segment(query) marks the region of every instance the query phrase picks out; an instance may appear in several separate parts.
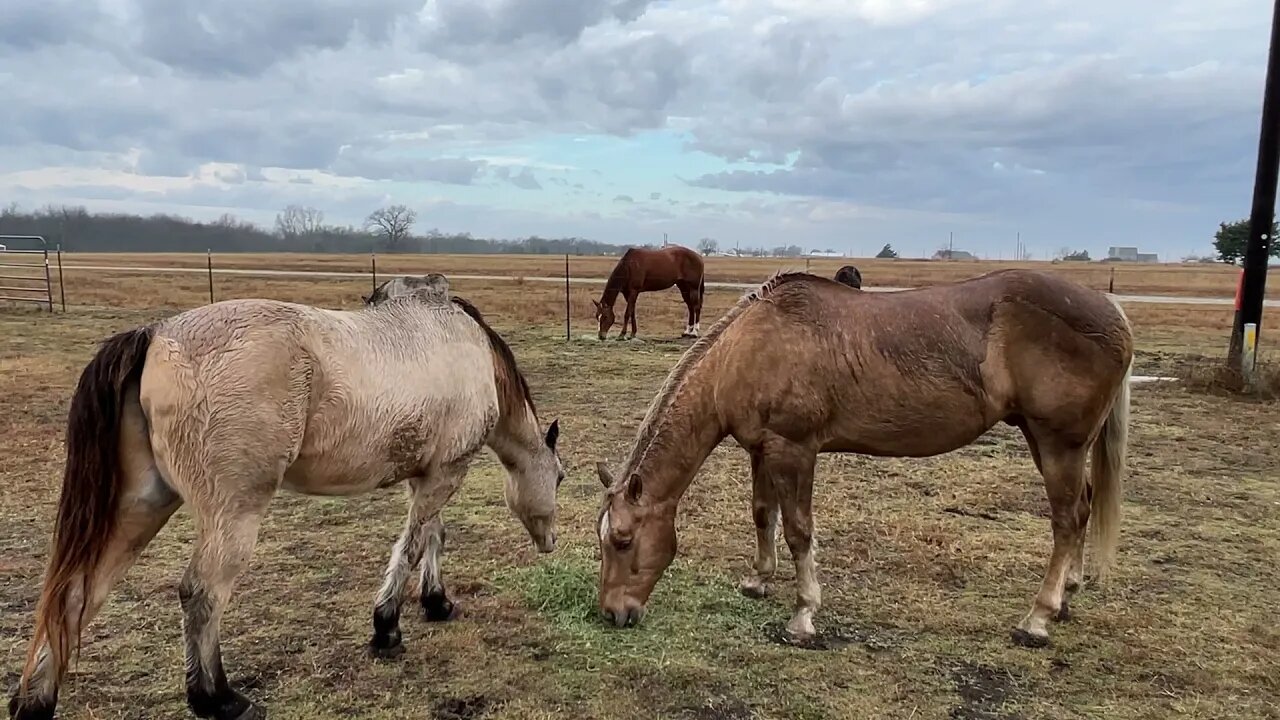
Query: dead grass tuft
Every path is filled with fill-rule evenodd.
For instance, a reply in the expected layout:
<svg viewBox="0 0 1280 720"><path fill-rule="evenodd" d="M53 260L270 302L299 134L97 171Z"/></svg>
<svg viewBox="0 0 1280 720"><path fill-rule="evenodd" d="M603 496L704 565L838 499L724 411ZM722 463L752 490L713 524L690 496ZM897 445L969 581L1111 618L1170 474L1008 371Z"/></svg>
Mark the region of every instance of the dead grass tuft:
<svg viewBox="0 0 1280 720"><path fill-rule="evenodd" d="M1186 362L1178 376L1186 389L1194 393L1261 401L1274 401L1280 398L1280 364L1261 360L1257 362L1252 382L1222 358L1201 358Z"/></svg>

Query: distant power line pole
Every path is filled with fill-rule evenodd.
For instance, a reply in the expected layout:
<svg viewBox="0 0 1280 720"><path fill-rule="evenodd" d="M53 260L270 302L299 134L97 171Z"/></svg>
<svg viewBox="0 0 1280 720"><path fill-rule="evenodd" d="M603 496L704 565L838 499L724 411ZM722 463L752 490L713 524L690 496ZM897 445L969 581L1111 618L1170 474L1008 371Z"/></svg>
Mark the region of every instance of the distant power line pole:
<svg viewBox="0 0 1280 720"><path fill-rule="evenodd" d="M1280 170L1280 55L1276 54L1280 41L1280 0L1276 0L1274 6L1263 98L1257 161L1247 244L1244 259L1238 309L1233 327L1229 349L1228 362L1233 369L1247 373L1252 372L1261 321L1271 243L1271 229L1274 221L1278 174ZM1251 331L1252 337L1246 339L1246 330Z"/></svg>

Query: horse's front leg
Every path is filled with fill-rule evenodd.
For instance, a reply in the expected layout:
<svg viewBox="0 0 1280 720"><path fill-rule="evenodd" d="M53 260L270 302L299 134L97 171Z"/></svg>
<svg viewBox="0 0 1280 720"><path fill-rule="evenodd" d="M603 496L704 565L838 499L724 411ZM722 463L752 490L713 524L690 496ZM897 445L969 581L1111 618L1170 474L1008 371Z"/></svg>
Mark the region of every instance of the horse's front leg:
<svg viewBox="0 0 1280 720"><path fill-rule="evenodd" d="M757 537L757 552L753 569L755 573L746 577L740 582L740 590L744 595L754 598L764 598L768 592L767 583L772 577L777 567L776 537L779 515L779 508L770 479L761 470L761 456L757 453L752 453L753 488L752 515Z"/></svg>
<svg viewBox="0 0 1280 720"><path fill-rule="evenodd" d="M442 578L441 562L446 538L446 530L441 516L438 512L434 517L427 521L425 530L426 536L421 577L419 601L427 620L433 622L447 621L454 617L455 605L448 596Z"/></svg>
<svg viewBox="0 0 1280 720"><path fill-rule="evenodd" d="M624 301L626 304L624 310L620 333L616 339L621 340L626 340L628 324L631 320L635 301L635 297L631 295L624 295Z"/></svg>
<svg viewBox="0 0 1280 720"><path fill-rule="evenodd" d="M628 307L628 312L630 317L631 329L631 338L634 339L637 335L638 331L636 310L638 303L638 293L630 300Z"/></svg>
<svg viewBox="0 0 1280 720"><path fill-rule="evenodd" d="M456 490L462 478L462 473L440 473L409 479L408 483L410 507L404 529L393 548L390 560L386 569L384 582L376 597L373 618L374 633L369 645L370 654L380 658L394 658L404 653L399 622L407 580L421 560L427 544L429 533L428 521L437 516L444 505Z"/></svg>

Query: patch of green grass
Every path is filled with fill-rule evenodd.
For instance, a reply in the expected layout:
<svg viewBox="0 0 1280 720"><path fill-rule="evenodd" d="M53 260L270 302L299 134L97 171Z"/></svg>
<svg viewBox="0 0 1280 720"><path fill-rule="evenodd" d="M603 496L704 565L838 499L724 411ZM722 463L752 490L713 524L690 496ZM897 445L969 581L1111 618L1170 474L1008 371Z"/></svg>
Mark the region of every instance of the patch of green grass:
<svg viewBox="0 0 1280 720"><path fill-rule="evenodd" d="M565 648L584 652L601 661L644 659L650 662L665 662L677 656L713 659L728 647L762 641L762 626L776 618L777 608L770 602L747 599L726 583L700 574L690 562L678 557L659 582L648 605L659 608L634 627L623 629L606 626L598 616L598 561L580 546L565 549L532 566L512 568L501 572L493 579L497 588L519 595L528 608L540 614L561 637Z"/></svg>

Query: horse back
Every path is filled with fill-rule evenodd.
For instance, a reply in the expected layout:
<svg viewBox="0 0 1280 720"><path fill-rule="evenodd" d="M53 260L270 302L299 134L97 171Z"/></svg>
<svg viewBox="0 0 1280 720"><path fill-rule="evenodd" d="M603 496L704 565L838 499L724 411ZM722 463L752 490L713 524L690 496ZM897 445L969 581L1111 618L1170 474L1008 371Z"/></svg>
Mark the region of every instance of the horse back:
<svg viewBox="0 0 1280 720"><path fill-rule="evenodd" d="M363 490L431 472L432 468L469 458L483 446L497 422L499 411L493 354L483 330L453 306L437 308L406 305L386 313L370 313L338 331L320 334L314 339L320 357L313 392L315 399L296 467L285 480L305 492L332 493Z"/></svg>
<svg viewBox="0 0 1280 720"><path fill-rule="evenodd" d="M723 364L717 377L718 397L744 399L720 410L733 420L747 444L766 431L819 438L825 449L878 455L927 456L949 451L973 441L995 423L1016 416L1050 417L1087 435L1104 414L1132 354L1126 322L1112 303L1098 292L1044 274L993 273L969 281L891 293L853 293L831 279L807 276L780 286L727 330L722 342ZM752 387L745 396L732 388Z"/></svg>
<svg viewBox="0 0 1280 720"><path fill-rule="evenodd" d="M636 291L649 292L664 290L678 284L695 284L703 277L703 259L695 252L678 244L653 250L638 248L628 249L621 261L627 264L630 284Z"/></svg>

